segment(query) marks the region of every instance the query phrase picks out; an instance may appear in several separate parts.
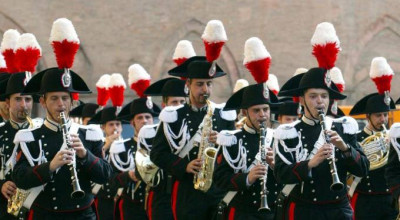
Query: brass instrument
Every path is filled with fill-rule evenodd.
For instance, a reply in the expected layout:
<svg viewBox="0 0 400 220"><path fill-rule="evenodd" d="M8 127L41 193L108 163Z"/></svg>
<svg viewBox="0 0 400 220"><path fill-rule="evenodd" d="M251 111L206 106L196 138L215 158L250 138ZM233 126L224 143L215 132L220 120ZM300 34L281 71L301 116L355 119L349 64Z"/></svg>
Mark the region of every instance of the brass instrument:
<svg viewBox="0 0 400 220"><path fill-rule="evenodd" d="M136 152L135 156L136 168L136 169L139 173L142 179L148 186L152 187L157 185L159 184L155 182L157 172L158 174L159 168L150 160L150 156L147 151L147 150L143 148L139 148Z"/></svg>
<svg viewBox="0 0 400 220"><path fill-rule="evenodd" d="M199 146L198 157L202 162L202 166L198 173L194 175L194 188L203 192L207 192L211 186L212 182L213 174L214 170L214 166L217 155L219 149L215 148L214 144L209 142L209 137L212 130L212 123L213 109L209 100L207 98L206 100L208 107L207 113L203 120L203 124L201 134L201 138L200 143L193 143Z"/></svg>
<svg viewBox="0 0 400 220"><path fill-rule="evenodd" d="M261 181L261 200L260 207L257 211L269 211L270 209L268 205L267 198L268 193L267 184L268 168L268 164L266 160L266 152L265 145L266 129L263 122L260 125L260 138L259 149L261 161L261 163L265 166L267 170L265 176L260 179Z"/></svg>
<svg viewBox="0 0 400 220"><path fill-rule="evenodd" d="M75 165L76 166L75 162L71 162L73 163L68 164L71 175L71 182L73 190L71 194L71 198L77 199L82 198L85 196L85 192L81 189L78 178L76 169ZM69 150L73 151L75 150L71 147L70 136L67 127L66 117L64 112L60 112L61 126L62 131L63 133L63 137Z"/></svg>
<svg viewBox="0 0 400 220"><path fill-rule="evenodd" d="M332 176L332 184L329 188L333 191L339 191L343 189L344 185L344 184L340 182L340 180L338 176L335 160L335 151L333 151L331 157L328 158L329 163L330 167L330 171ZM327 135L326 134L327 131L325 123L325 114L323 110L322 109L318 109L319 118L322 130L323 133L324 131L325 142L328 144L330 144L330 137Z"/></svg>
<svg viewBox="0 0 400 220"><path fill-rule="evenodd" d="M381 125L383 126L383 131L381 132L377 132L372 135L369 136L363 140L360 144L370 163L370 170L373 170L378 169L386 165L388 160L390 145L388 141L388 134L385 125Z"/></svg>

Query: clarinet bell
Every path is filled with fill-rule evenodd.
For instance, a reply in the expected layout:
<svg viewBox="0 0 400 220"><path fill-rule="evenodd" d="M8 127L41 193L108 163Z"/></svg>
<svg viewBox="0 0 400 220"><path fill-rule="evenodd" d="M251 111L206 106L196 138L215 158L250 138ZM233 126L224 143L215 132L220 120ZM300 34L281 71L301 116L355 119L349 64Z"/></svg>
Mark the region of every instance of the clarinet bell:
<svg viewBox="0 0 400 220"><path fill-rule="evenodd" d="M267 202L267 198L266 196L262 196L261 201L260 208L257 210L260 212L265 212L270 211L270 209Z"/></svg>
<svg viewBox="0 0 400 220"><path fill-rule="evenodd" d="M340 181L337 175L333 175L333 182L330 187L331 190L336 192L339 191L343 190L344 184L341 182Z"/></svg>

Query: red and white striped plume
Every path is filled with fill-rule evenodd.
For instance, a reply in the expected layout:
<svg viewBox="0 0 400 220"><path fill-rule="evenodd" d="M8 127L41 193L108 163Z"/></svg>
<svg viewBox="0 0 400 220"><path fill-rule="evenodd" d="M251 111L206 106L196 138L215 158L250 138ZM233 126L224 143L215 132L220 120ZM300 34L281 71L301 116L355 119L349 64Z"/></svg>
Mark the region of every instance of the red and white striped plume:
<svg viewBox="0 0 400 220"><path fill-rule="evenodd" d="M185 62L188 59L194 56L196 56L196 54L193 47L191 42L187 40L183 40L179 41L175 49L173 56L173 60L178 66Z"/></svg>
<svg viewBox="0 0 400 220"><path fill-rule="evenodd" d="M335 84L341 94L345 89L345 83L341 70L337 67L333 67L330 71L331 78L333 83L335 83Z"/></svg>
<svg viewBox="0 0 400 220"><path fill-rule="evenodd" d="M100 77L96 84L97 93L98 91L97 98L97 104L101 107L99 108L100 110L103 109L106 105L107 103L110 98L109 86L110 84L110 76L109 74L105 74Z"/></svg>
<svg viewBox="0 0 400 220"><path fill-rule="evenodd" d="M319 67L329 70L334 67L336 62L338 53L341 49L340 46L340 42L337 35L334 26L328 22L324 22L317 25L316 29L312 37L311 42L313 49L312 53L317 59Z"/></svg>
<svg viewBox="0 0 400 220"><path fill-rule="evenodd" d="M249 85L248 81L244 79L238 79L235 84L233 91L233 93L234 93L243 88Z"/></svg>
<svg viewBox="0 0 400 220"><path fill-rule="evenodd" d="M300 98L297 96L293 96L292 98L293 102L298 103L297 114L299 114L299 116L302 112L302 107L300 103ZM308 69L304 68L297 68L294 74L292 75L294 76L304 73L308 71Z"/></svg>
<svg viewBox="0 0 400 220"><path fill-rule="evenodd" d="M260 39L256 37L253 37L248 39L245 43L244 54L244 59L243 64L250 72L257 83L263 83L268 81L269 73L269 69L271 60L271 56Z"/></svg>
<svg viewBox="0 0 400 220"><path fill-rule="evenodd" d="M131 89L135 91L140 98L146 97L146 95L144 95L144 91L149 87L151 79L150 75L147 72L140 64L134 64L129 67L128 71L129 73L129 77L128 81Z"/></svg>
<svg viewBox="0 0 400 220"><path fill-rule="evenodd" d="M126 84L123 77L120 73L115 73L111 74L108 87L111 100L114 107L117 107L117 113L119 113L122 108L122 107L124 100L124 92L126 88Z"/></svg>
<svg viewBox="0 0 400 220"><path fill-rule="evenodd" d="M345 89L345 82L342 73L340 69L336 67L333 67L330 71L330 75L333 83L335 84L341 94ZM337 115L338 108L338 104L337 100L334 100L331 107L331 112L335 115Z"/></svg>
<svg viewBox="0 0 400 220"><path fill-rule="evenodd" d="M8 72L7 71L7 66L3 55L0 53L0 73Z"/></svg>
<svg viewBox="0 0 400 220"><path fill-rule="evenodd" d="M210 62L217 60L220 55L223 46L227 40L227 36L222 22L218 20L210 20L207 24L203 33L201 37L204 43L206 52L206 59Z"/></svg>
<svg viewBox="0 0 400 220"><path fill-rule="evenodd" d="M278 94L280 89L277 77L273 74L269 74L269 78L267 82L266 82L269 89L276 95Z"/></svg>
<svg viewBox="0 0 400 220"><path fill-rule="evenodd" d="M371 63L370 73L370 77L374 82L377 88L379 94L384 95L385 95L385 104L390 105L390 100L389 93L391 89L391 82L394 75L394 73L387 61L384 57L374 57Z"/></svg>
<svg viewBox="0 0 400 220"><path fill-rule="evenodd" d="M10 29L3 33L3 39L1 43L1 52L4 57L7 67L8 72L10 73L14 73L18 72L15 61L15 54L14 50L16 47L17 42L20 36L20 34L17 30L13 29Z"/></svg>
<svg viewBox="0 0 400 220"><path fill-rule="evenodd" d="M23 33L19 38L17 42L16 47L14 50L15 56L15 62L19 72L26 72L26 81L29 81L33 72L35 72L38 61L42 54L41 48L37 41L35 36L33 34L27 33Z"/></svg>
<svg viewBox="0 0 400 220"><path fill-rule="evenodd" d="M67 68L72 68L75 56L80 46L80 42L77 34L73 25L71 21L65 18L60 18L54 21L51 31L50 40L54 52L56 57L57 64L60 69Z"/></svg>

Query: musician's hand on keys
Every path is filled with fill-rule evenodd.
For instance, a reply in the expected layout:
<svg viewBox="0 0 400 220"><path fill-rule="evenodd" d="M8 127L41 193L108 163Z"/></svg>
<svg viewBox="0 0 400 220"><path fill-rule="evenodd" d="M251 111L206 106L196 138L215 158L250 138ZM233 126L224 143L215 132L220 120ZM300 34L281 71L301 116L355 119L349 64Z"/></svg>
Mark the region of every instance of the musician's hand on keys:
<svg viewBox="0 0 400 220"><path fill-rule="evenodd" d="M309 170L310 169L316 167L326 159L330 157L332 154L333 149L332 145L328 144L324 144L317 152L314 156L308 163Z"/></svg>
<svg viewBox="0 0 400 220"><path fill-rule="evenodd" d="M85 147L83 145L78 135L76 134L71 134L71 142L72 140L71 148L72 146L75 150L76 156L80 158L85 158L87 153L87 151Z"/></svg>
<svg viewBox="0 0 400 220"><path fill-rule="evenodd" d="M14 182L8 181L7 181L2 185L1 192L3 195L7 200L11 198L16 192L16 188L17 188Z"/></svg>
<svg viewBox="0 0 400 220"><path fill-rule="evenodd" d="M135 172L134 170L129 170L131 171L128 171L129 176L133 181L137 182L139 179L136 177Z"/></svg>
<svg viewBox="0 0 400 220"><path fill-rule="evenodd" d="M348 147L340 136L336 131L328 130L327 133L327 135L329 135L331 143L335 146L340 150L342 151L346 151L348 148Z"/></svg>
<svg viewBox="0 0 400 220"><path fill-rule="evenodd" d="M202 163L201 159L196 159L194 160L193 160L188 164L186 168L186 172L189 173L197 174L201 168L202 164Z"/></svg>
<svg viewBox="0 0 400 220"><path fill-rule="evenodd" d="M56 171L59 167L63 166L63 165L71 163L73 160L73 152L70 150L60 150L54 157L51 161L50 164L49 168L51 172L52 172Z"/></svg>
<svg viewBox="0 0 400 220"><path fill-rule="evenodd" d="M218 132L213 130L210 132L209 141L210 142L216 144L216 143Z"/></svg>
<svg viewBox="0 0 400 220"><path fill-rule="evenodd" d="M267 164L272 168L270 169L273 169L275 164L274 159L274 157L272 148L268 147L266 153L266 160Z"/></svg>
<svg viewBox="0 0 400 220"><path fill-rule="evenodd" d="M264 177L267 171L266 167L260 163L252 168L248 174L248 180L250 185L254 183L256 180L261 178Z"/></svg>

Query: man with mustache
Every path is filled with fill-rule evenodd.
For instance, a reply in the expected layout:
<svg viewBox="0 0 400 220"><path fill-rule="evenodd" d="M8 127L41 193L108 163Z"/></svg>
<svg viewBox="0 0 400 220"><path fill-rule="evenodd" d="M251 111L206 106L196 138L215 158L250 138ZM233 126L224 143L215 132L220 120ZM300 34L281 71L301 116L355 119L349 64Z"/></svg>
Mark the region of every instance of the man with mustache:
<svg viewBox="0 0 400 220"><path fill-rule="evenodd" d="M194 188L194 175L198 173L202 166L202 160L198 158L199 148L196 143L201 141L202 128L198 128L209 110L213 112L212 121L212 128L206 128L212 130L207 141L215 143L218 132L223 129L234 129L234 121L236 118L236 111L222 111L222 107L212 103L208 105L206 100L210 97L213 87L213 79L219 77L226 75L217 64L215 74L208 74L212 64L207 61L205 57L195 56L187 60L182 64L169 71L170 75L187 78L186 85L186 90L189 95L189 102L184 105L180 105L176 107L168 107L164 108L160 115L160 125L154 140L152 149L150 154L151 160L159 167L173 176L175 180L172 193L172 209L175 219L210 219L224 193L222 190L218 189L213 185L206 193ZM200 201L195 203L192 201Z"/></svg>
<svg viewBox="0 0 400 220"><path fill-rule="evenodd" d="M290 124L280 125L275 132L275 166L274 173L278 182L285 184L281 194L278 198L278 206L285 219L352 219L353 213L347 195L347 188L342 184L346 182L348 172L358 176L367 176L369 162L356 140L356 133L358 129L357 121L349 117L334 119L327 117L322 120L321 114L326 115L331 99L341 100L347 97L338 92L337 88L330 80L329 72L322 68L313 68L304 73L293 77L281 88L291 87L280 91L279 95L300 97L300 102L304 108L304 114L300 120ZM338 179L334 181L331 174L333 165L336 165Z"/></svg>
<svg viewBox="0 0 400 220"><path fill-rule="evenodd" d="M10 114L10 119L0 126L0 186L2 195L0 198L0 219L14 219L14 217L7 213L7 200L11 198L16 192L16 185L11 179L11 169L14 164L13 160L15 160L16 153L14 147L15 146L13 142L15 135L19 130L24 129L38 127L41 125L41 120L36 120L32 121L30 118L32 107L34 101L32 95L21 95L21 93L25 87L26 83L26 76L25 72L18 72L20 73L8 74L7 78L0 82L0 87L6 90L0 96L0 100L4 102Z"/></svg>

